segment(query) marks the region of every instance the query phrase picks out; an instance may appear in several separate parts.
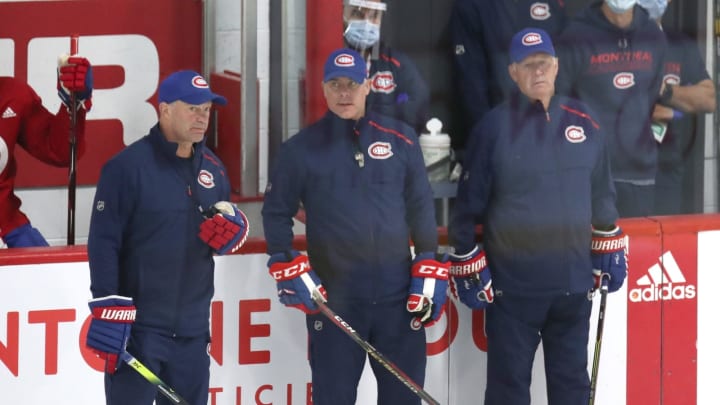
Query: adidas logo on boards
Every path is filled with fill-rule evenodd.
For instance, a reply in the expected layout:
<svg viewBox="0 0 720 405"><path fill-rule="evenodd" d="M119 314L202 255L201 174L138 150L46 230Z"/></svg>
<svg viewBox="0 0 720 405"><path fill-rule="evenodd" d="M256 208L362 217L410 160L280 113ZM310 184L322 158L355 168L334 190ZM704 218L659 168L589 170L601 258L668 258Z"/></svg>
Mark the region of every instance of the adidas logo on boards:
<svg viewBox="0 0 720 405"><path fill-rule="evenodd" d="M7 107L3 113L2 114L2 118L4 119L16 117L16 113L13 111L11 107Z"/></svg>
<svg viewBox="0 0 720 405"><path fill-rule="evenodd" d="M636 283L639 288L634 288L629 291L629 299L633 302L651 302L663 300L677 300L692 299L696 297L696 286L691 284L687 284L684 275L670 251L668 251L661 256L661 260L649 268L646 275L639 278Z"/></svg>

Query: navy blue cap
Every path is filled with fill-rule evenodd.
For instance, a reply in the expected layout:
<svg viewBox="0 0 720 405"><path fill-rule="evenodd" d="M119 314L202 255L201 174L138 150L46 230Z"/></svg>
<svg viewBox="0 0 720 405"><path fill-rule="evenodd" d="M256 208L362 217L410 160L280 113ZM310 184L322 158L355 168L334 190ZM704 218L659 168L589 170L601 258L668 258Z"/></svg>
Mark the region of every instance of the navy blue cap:
<svg viewBox="0 0 720 405"><path fill-rule="evenodd" d="M207 82L199 73L189 70L182 70L171 74L160 83L158 94L158 102L170 103L179 100L192 105L199 105L209 101L221 105L227 104L226 98L212 92Z"/></svg>
<svg viewBox="0 0 720 405"><path fill-rule="evenodd" d="M550 35L544 30L537 28L525 28L514 35L510 44L510 59L512 63L517 63L529 56L536 53L545 53L555 57L555 52Z"/></svg>
<svg viewBox="0 0 720 405"><path fill-rule="evenodd" d="M340 77L346 77L358 83L363 83L367 76L367 70L365 61L357 51L347 48L342 48L331 53L327 59L324 66L324 74L323 83L332 79Z"/></svg>

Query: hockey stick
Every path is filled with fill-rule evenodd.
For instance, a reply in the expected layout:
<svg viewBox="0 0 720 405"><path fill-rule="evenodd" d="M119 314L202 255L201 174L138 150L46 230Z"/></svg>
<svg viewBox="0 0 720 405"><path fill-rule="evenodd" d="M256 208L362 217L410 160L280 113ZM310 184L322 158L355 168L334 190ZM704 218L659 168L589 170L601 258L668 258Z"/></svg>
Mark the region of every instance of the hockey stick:
<svg viewBox="0 0 720 405"><path fill-rule="evenodd" d="M608 281L603 277L600 290L601 298L598 317L598 321L594 354L590 384L590 392L589 405L594 405L595 401L595 396L597 385L598 372L599 366L603 332L608 291Z"/></svg>
<svg viewBox="0 0 720 405"><path fill-rule="evenodd" d="M70 95L70 132L69 136L70 152L70 157L68 177L68 201L67 224L67 245L75 245L75 207L76 183L77 137L76 138L77 130L77 114L76 95L74 91ZM78 52L79 42L79 35L73 34L70 39L70 54L75 56Z"/></svg>
<svg viewBox="0 0 720 405"><path fill-rule="evenodd" d="M318 306L321 312L337 326L347 334L380 364L396 377L414 393L427 403L431 405L439 405L441 404L415 382L405 373L378 351L369 343L362 338L351 326L325 304L323 298L317 290L313 292L313 299Z"/></svg>
<svg viewBox="0 0 720 405"><path fill-rule="evenodd" d="M120 355L122 360L134 369L143 377L148 381L157 387L162 394L175 404L184 405L192 405L175 392L175 390L166 384L143 364L129 353L126 351Z"/></svg>

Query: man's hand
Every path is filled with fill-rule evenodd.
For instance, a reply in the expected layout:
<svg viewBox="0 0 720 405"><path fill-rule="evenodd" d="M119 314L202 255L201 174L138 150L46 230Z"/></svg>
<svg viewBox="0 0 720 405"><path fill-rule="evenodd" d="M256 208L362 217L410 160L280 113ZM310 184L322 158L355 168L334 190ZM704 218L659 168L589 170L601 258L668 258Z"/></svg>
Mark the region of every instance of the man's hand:
<svg viewBox="0 0 720 405"><path fill-rule="evenodd" d="M249 224L245 215L242 211L238 210L235 205L225 201L221 201L214 204L205 214L208 218L200 225L200 231L198 236L218 254L222 255L237 251L246 241L249 230Z"/></svg>
<svg viewBox="0 0 720 405"><path fill-rule="evenodd" d="M72 93L75 93L76 107L90 111L92 104L91 97L92 99L93 82L92 67L89 61L85 58L78 55L62 55L58 58L57 79L57 89L59 97L65 106L69 109L71 105Z"/></svg>
<svg viewBox="0 0 720 405"><path fill-rule="evenodd" d="M269 273L276 280L277 284L278 295L280 302L289 307L293 307L301 310L306 313L311 314L317 313L319 309L312 296L322 297L323 301L327 301L327 294L319 278L310 266L307 256L294 251L273 254L268 261Z"/></svg>
<svg viewBox="0 0 720 405"><path fill-rule="evenodd" d="M619 227L615 226L611 231L602 231L593 229L592 233L591 256L593 268L593 275L595 279L595 288L600 288L602 283L602 278L608 278L608 292L614 292L621 288L627 273L627 237Z"/></svg>
<svg viewBox="0 0 720 405"><path fill-rule="evenodd" d="M436 322L442 315L445 309L447 298L448 279L449 263L447 254L437 255L431 252L417 254L411 268L412 278L406 307L409 312L415 314L417 319L428 327Z"/></svg>
<svg viewBox="0 0 720 405"><path fill-rule="evenodd" d="M117 370L118 357L125 351L130 334L132 324L135 320L136 310L132 298L114 295L89 300L89 306L92 316L87 335L86 346L92 349L101 358L106 360L105 371L111 375Z"/></svg>
<svg viewBox="0 0 720 405"><path fill-rule="evenodd" d="M477 244L474 249L467 253L459 255L455 254L450 255L451 264L450 269L450 273L452 281L451 289L456 298L472 309L485 309L494 299L494 292L492 288L492 279L490 270L487 265L487 262L484 251Z"/></svg>

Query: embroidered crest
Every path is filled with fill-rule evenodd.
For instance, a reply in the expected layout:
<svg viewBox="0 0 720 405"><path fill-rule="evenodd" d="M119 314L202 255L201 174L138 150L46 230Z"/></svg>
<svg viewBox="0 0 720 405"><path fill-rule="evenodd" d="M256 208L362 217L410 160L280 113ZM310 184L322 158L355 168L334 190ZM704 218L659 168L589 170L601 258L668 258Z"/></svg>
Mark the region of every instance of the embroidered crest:
<svg viewBox="0 0 720 405"><path fill-rule="evenodd" d="M208 171L203 169L199 172L197 180L200 185L205 188L210 189L214 187L215 187L213 174Z"/></svg>
<svg viewBox="0 0 720 405"><path fill-rule="evenodd" d="M376 159L386 159L390 158L393 154L391 144L387 142L373 142L368 148L368 154L371 158Z"/></svg>
<svg viewBox="0 0 720 405"><path fill-rule="evenodd" d="M565 136L568 141L572 143L580 143L588 139L584 132L584 128L579 126L571 125L565 128Z"/></svg>

